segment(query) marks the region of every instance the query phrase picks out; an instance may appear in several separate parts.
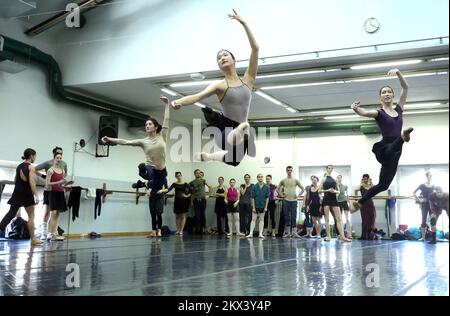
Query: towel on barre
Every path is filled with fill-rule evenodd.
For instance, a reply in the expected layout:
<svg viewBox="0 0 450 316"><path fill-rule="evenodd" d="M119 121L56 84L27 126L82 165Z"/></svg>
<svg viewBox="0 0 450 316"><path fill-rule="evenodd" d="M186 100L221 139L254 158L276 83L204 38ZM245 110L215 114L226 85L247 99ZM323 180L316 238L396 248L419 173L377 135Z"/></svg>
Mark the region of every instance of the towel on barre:
<svg viewBox="0 0 450 316"><path fill-rule="evenodd" d="M87 188L87 190L85 192L85 199L89 199L97 197L96 196L96 188Z"/></svg>

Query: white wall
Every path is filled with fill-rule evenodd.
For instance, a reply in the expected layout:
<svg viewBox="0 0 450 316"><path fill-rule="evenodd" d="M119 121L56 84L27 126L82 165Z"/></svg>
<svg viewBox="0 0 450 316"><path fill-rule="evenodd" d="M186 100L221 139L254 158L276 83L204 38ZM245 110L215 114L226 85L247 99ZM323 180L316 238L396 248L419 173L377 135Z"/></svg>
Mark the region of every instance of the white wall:
<svg viewBox="0 0 450 316"><path fill-rule="evenodd" d="M260 57L325 50L444 36L448 36L448 0L416 0L413 5L407 0L392 1L388 0L347 0L343 2L331 0L304 1L294 0L238 0L225 1L215 0L166 1L156 0L135 0L109 5L87 13L88 23L82 31L66 33L60 36L57 57L61 62L66 84L71 85L149 77L153 77L217 69L215 58L217 51L223 48L231 50L238 59L248 59L250 51L244 31L237 22L228 20L227 14L234 8L248 21L260 46ZM362 23L371 16L377 17L381 23L380 31L372 35L365 33ZM411 46L401 45L394 49L407 48Z"/></svg>

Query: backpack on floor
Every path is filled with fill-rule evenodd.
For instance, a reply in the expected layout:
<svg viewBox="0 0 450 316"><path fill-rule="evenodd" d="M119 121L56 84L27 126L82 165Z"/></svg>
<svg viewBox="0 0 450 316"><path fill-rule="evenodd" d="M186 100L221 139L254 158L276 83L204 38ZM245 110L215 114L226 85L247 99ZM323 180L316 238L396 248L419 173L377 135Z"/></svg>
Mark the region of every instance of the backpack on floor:
<svg viewBox="0 0 450 316"><path fill-rule="evenodd" d="M30 236L27 225L28 222L23 219L24 218L18 217L11 222L11 230L8 235L9 240L10 239L17 239L15 240L22 239L30 239Z"/></svg>

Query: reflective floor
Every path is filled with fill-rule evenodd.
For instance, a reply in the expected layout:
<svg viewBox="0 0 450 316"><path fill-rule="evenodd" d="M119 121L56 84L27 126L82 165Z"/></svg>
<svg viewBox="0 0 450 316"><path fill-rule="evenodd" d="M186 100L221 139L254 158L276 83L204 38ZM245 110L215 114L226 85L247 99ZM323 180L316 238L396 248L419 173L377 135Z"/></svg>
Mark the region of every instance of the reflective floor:
<svg viewBox="0 0 450 316"><path fill-rule="evenodd" d="M157 240L140 237L88 239L49 243L43 247L30 247L29 241L0 241L0 295L126 295L237 296L268 295L340 296L407 295L449 295L449 244L445 241L432 246L420 242L398 241L355 241L349 244L334 240L328 243L322 240L242 239L235 237L228 239L215 236L191 236L182 238L171 236Z"/></svg>

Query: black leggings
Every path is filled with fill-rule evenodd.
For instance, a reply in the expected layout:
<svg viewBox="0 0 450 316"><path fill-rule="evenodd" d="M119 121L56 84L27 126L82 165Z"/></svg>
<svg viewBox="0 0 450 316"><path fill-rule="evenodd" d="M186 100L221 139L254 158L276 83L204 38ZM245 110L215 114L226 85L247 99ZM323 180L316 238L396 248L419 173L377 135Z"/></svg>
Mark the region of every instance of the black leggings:
<svg viewBox="0 0 450 316"><path fill-rule="evenodd" d="M149 206L150 212L152 219L152 230L161 229L162 225L162 216L164 204L164 200L163 195L159 194L160 195L156 194L155 195L151 195L149 199Z"/></svg>
<svg viewBox="0 0 450 316"><path fill-rule="evenodd" d="M424 203L420 203L420 205L422 217L421 227L423 228L427 227L427 219L430 212L430 207L428 202Z"/></svg>
<svg viewBox="0 0 450 316"><path fill-rule="evenodd" d="M16 215L18 211L20 208L20 206L12 205L11 205L9 210L0 223L0 230L1 232L5 232L5 230L8 225L13 219Z"/></svg>
<svg viewBox="0 0 450 316"><path fill-rule="evenodd" d="M268 227L268 219L270 215L272 229L276 229L275 214L276 205L274 200L269 200L268 207L269 216L264 216L264 228L267 229Z"/></svg>
<svg viewBox="0 0 450 316"><path fill-rule="evenodd" d="M396 174L399 160L402 152L402 147L404 142L401 137L384 137L381 142L374 144L372 151L373 151L377 159L382 165L379 177L379 183L373 187L358 201L361 205L379 193L388 189L394 178Z"/></svg>

